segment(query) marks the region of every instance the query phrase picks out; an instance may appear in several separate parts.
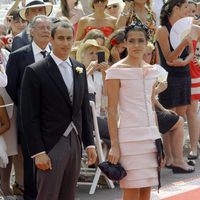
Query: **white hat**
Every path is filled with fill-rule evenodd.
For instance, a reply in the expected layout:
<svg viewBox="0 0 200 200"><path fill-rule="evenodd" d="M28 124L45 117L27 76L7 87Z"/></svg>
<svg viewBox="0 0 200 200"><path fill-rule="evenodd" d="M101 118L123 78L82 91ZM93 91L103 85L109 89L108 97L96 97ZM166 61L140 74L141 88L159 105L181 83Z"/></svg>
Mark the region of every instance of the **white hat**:
<svg viewBox="0 0 200 200"><path fill-rule="evenodd" d="M51 3L47 3L42 0L27 0L26 3L25 7L22 8L19 12L20 17L25 20L26 20L26 14L25 16L26 10L26 9L30 8L41 7L45 7L46 9L46 16L49 16L51 13L53 9L53 5Z"/></svg>
<svg viewBox="0 0 200 200"><path fill-rule="evenodd" d="M108 61L110 52L109 51L106 47L99 45L95 39L89 39L84 42L85 43L80 44L80 45L76 54L76 59L80 62L82 61L81 58L82 51L83 53L87 48L92 47L92 46L97 47L101 50L105 52L105 60Z"/></svg>
<svg viewBox="0 0 200 200"><path fill-rule="evenodd" d="M123 5L125 3L121 0L108 0L107 6L109 6L115 4L122 4Z"/></svg>

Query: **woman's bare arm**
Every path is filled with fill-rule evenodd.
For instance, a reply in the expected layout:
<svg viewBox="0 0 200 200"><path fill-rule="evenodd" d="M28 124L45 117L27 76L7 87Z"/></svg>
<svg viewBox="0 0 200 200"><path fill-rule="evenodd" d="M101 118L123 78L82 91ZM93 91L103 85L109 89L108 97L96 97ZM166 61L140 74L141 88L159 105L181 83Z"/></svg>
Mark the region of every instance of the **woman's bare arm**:
<svg viewBox="0 0 200 200"><path fill-rule="evenodd" d="M119 161L120 155L119 143L118 134L118 128L117 124L118 120L118 107L119 95L120 81L115 79L111 79L113 80L106 80L106 84L108 99L108 123L109 131L111 142L111 148L109 154L108 159L111 163L115 164Z"/></svg>
<svg viewBox="0 0 200 200"><path fill-rule="evenodd" d="M185 48L187 46L188 46L191 41L191 40L190 36L186 36L176 49L173 51L170 50L170 45L168 40L169 34L166 27L160 27L157 29L156 36L156 40L157 40L159 44L163 54L167 62L172 62L177 59L181 54Z"/></svg>
<svg viewBox="0 0 200 200"><path fill-rule="evenodd" d="M0 107L0 124L1 122L0 129L0 135L1 135L5 132L10 128L10 121L5 107ZM3 98L0 96L0 106L3 106L4 104Z"/></svg>

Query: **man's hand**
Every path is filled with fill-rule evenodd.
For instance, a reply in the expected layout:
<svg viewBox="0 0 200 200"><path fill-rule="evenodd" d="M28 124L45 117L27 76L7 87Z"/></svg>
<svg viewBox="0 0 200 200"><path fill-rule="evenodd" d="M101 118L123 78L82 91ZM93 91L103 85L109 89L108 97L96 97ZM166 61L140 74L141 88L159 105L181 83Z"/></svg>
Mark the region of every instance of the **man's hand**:
<svg viewBox="0 0 200 200"><path fill-rule="evenodd" d="M96 161L97 156L95 148L91 148L89 146L86 150L86 151L88 158L88 163L87 161L88 166L89 166L95 163Z"/></svg>
<svg viewBox="0 0 200 200"><path fill-rule="evenodd" d="M35 157L35 164L38 169L46 171L44 170L52 170L52 166L51 161L49 157L46 153L42 153L44 154L40 154Z"/></svg>

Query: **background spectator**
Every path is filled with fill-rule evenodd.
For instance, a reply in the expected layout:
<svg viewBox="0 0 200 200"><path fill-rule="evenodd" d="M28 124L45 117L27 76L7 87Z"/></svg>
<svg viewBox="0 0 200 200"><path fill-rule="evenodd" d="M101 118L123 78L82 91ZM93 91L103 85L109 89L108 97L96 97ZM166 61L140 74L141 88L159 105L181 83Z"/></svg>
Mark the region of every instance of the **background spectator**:
<svg viewBox="0 0 200 200"><path fill-rule="evenodd" d="M109 13L108 14L117 18L119 17L120 13L123 9L124 5L124 1L123 3L122 0L108 0L108 3L105 11L107 12L105 13Z"/></svg>
<svg viewBox="0 0 200 200"><path fill-rule="evenodd" d="M113 17L105 13L105 9L107 5L108 0L91 0L91 7L92 7L94 12L90 15L84 17L80 19L78 26L78 29L76 39L78 41L82 40L87 33L88 32L93 29L98 29L102 31L104 33L105 37L107 37L113 32L115 28L116 18Z"/></svg>
<svg viewBox="0 0 200 200"><path fill-rule="evenodd" d="M192 41L190 36L185 37L176 49L172 48L169 38L169 35L171 28L175 22L184 17L188 16L189 9L187 0L177 0L179 1L168 0L162 7L161 15L161 19L160 23L161 25L158 29L156 35L157 44L159 52L161 65L168 73L168 77L167 81L168 85L167 89L163 92L159 94L159 101L165 108L173 110L180 116L184 117L186 113L187 105L189 105L191 101L191 81L189 67L189 63L193 58L193 50Z"/></svg>
<svg viewBox="0 0 200 200"><path fill-rule="evenodd" d="M79 0L61 0L60 3L60 10L56 15L56 17L60 17L63 16L67 17L74 26L75 34L77 31L77 29L78 23L80 19L80 18L84 16L84 11L83 13L82 7L81 9L79 5L78 7Z"/></svg>
<svg viewBox="0 0 200 200"><path fill-rule="evenodd" d="M119 61L125 57L126 57L127 53L126 47L124 39L124 29L121 29L114 31L109 37L106 42L105 46L109 49L110 52L109 63L111 65Z"/></svg>

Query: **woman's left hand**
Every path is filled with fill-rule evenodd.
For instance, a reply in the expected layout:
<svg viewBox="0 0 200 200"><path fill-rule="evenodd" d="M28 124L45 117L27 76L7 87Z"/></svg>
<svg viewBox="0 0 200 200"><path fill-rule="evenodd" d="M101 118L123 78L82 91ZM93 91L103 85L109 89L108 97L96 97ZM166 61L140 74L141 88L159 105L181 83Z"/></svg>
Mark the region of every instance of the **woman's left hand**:
<svg viewBox="0 0 200 200"><path fill-rule="evenodd" d="M108 155L108 161L113 164L117 164L120 158L120 151L119 146L115 146L111 147L111 148Z"/></svg>

